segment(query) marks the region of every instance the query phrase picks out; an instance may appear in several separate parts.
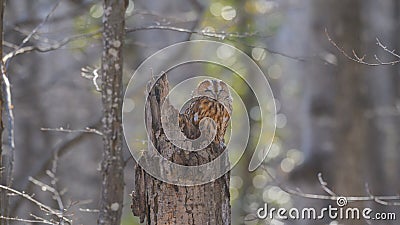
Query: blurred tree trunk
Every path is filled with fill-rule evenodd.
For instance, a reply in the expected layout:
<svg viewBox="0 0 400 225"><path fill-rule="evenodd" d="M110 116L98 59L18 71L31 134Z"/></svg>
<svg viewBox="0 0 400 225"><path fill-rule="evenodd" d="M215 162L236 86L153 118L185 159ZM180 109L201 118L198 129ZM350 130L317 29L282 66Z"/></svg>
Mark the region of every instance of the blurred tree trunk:
<svg viewBox="0 0 400 225"><path fill-rule="evenodd" d="M291 109L288 114L289 119L288 124L290 126L290 118L295 118L300 115L298 132L301 144L300 148L304 153L305 159L303 163L292 171L290 175L290 179L294 186L311 193L324 194L318 179L318 175L320 172L325 180L330 181L334 172L332 168L334 148L335 121L334 114L335 108L336 78L335 74L337 66L333 60L325 63L319 60L310 60L305 63L295 64L289 61L285 67L293 71L294 76L283 75L282 85L283 87L296 79L296 85L303 93L298 96L293 95L286 99L281 99L283 109ZM294 43L286 47L288 41L284 41L279 47L285 47L286 51L290 51L292 55L316 55L324 60L335 57L325 50L330 46L323 32L325 28L334 23L333 19L328 17L330 11L330 7L326 1L312 0L302 2L301 7L305 7L300 16L294 8L291 17L293 25L289 30L292 34ZM318 209L326 206L327 202L313 199L293 198L296 208L303 208L308 207L311 205ZM299 224L317 224L306 220L300 220L292 223ZM330 222L329 218L325 218L317 222L321 224ZM287 127L292 133L297 132L292 127Z"/></svg>
<svg viewBox="0 0 400 225"><path fill-rule="evenodd" d="M371 102L366 89L365 77L362 70L362 66L351 61L340 55L337 70L337 89L335 103L335 115L337 123L335 150L335 161L334 170L335 178L333 190L339 195L350 196L365 195L365 185L367 174L366 159L368 138L368 121L365 114ZM342 1L330 0L330 6L331 13L328 15L334 24L330 29L333 33L334 40L349 51L361 52L362 47L362 40L360 37L363 30L363 24L361 20L361 12L362 0L350 0ZM354 220L351 224L364 224L365 222L361 220ZM362 203L353 203L352 206L362 206Z"/></svg>
<svg viewBox="0 0 400 225"><path fill-rule="evenodd" d="M309 90L319 90L318 98L322 99L321 104L330 107L327 111L320 107L311 107L311 114L315 111L328 112L331 118L324 121L334 125L330 127L334 140L333 147L330 143L329 148L334 147L334 162L329 163L330 158L324 158L322 171L325 178L337 194L347 196L368 195L365 185L367 183L372 193L376 195L389 195L394 192L389 188L398 181L392 176L396 174L396 160L398 156L395 151L398 141L398 136L396 126L398 119L390 115L384 115L387 109L394 109L396 102L396 83L397 75L390 72L393 68L381 66L377 67L369 67L352 62L339 53L337 66L329 72L325 71L314 77ZM357 53L372 56L380 52L380 47L376 45L376 36L380 35L387 43L389 39L393 20L390 8L394 8L392 2L378 3L374 1L322 1L314 0L314 20L317 30L315 34L321 38L321 43L328 43L326 36L323 32L325 27L336 43L348 52L353 50ZM323 137L319 137L316 142L326 147L326 141ZM352 206L367 206L360 203L352 203ZM352 221L352 224L365 224L361 221ZM325 132L316 130L315 133L322 135ZM370 208L377 204L367 203ZM378 205L377 211L384 211ZM331 47L332 51L336 53L337 49ZM322 52L324 59L330 59L324 57L327 53ZM331 175L335 181L330 183ZM325 80L325 85L320 84ZM330 98L324 99L324 95ZM390 224L386 220L385 224Z"/></svg>
<svg viewBox="0 0 400 225"><path fill-rule="evenodd" d="M368 120L368 136L366 142L368 146L366 150L367 159L365 171L368 175L365 182L367 183L371 193L375 195L392 195L398 193L399 189L398 169L399 161L399 138L400 133L398 111L396 107L398 99L398 87L399 76L397 72L399 67L397 66L388 66L368 67L364 76L370 98L372 102L370 107L365 116ZM382 53L382 48L375 43L377 37L384 43L397 51L399 48L396 42L398 33L396 26L398 23L398 12L396 12L398 1L394 0L379 2L373 0L363 1L366 16L364 19L365 26L364 30L365 36L363 41L365 46L366 54L371 55L377 54L382 60L389 61L393 59L390 56ZM384 212L392 212L399 213L398 207L390 207L371 202L367 205L375 211ZM374 224L399 224L395 221L375 221Z"/></svg>
<svg viewBox="0 0 400 225"><path fill-rule="evenodd" d="M395 107L396 105L397 113L396 124L400 124L400 116L399 118L400 110L400 68L398 65L395 69L394 74L395 76L393 84L395 88L396 100ZM394 16L395 14L394 20L396 25L393 39L397 41L396 46L397 52L400 51L400 39L399 41L400 33L400 23L397 22L400 21L400 2L395 0L394 1ZM395 178L394 186L396 193L400 193L400 179L397 179L398 177ZM396 165L394 169L393 167L394 172L398 175L400 172L400 163L396 163ZM396 151L397 155L394 159L398 162L400 162L400 152ZM396 150L400 149L400 141L397 137ZM398 125L397 128L397 132L400 133L400 128Z"/></svg>
<svg viewBox="0 0 400 225"><path fill-rule="evenodd" d="M102 178L103 176L98 224L111 225L116 225L120 224L123 202L123 193L124 189L123 174L123 170L124 164L122 154L122 101L123 95L122 74L123 63L122 52L125 32L124 31L125 11L127 6L125 0L104 0L103 31L102 77L102 83L103 121L103 135L104 147L103 160L101 166Z"/></svg>
<svg viewBox="0 0 400 225"><path fill-rule="evenodd" d="M334 152L334 165L326 165L326 161L331 157L324 157L324 167L336 169L330 173L335 177L334 191L342 195L356 195L365 193L365 171L365 144L367 140L367 120L364 116L369 103L365 88L362 66L339 55L337 61L330 56L328 52L321 52L321 57L330 63L337 64L331 71L327 72L328 67L314 71L310 87L313 91L309 108L313 123L315 139L310 146L312 152ZM363 24L361 20L361 0L346 0L342 1L330 0L322 2L313 0L313 25L315 33L321 43L327 43L327 39L324 33L324 28L327 28L329 33L338 44L348 51L353 49L357 52L361 50L362 46L361 34L363 30ZM322 171L329 172L323 168Z"/></svg>
<svg viewBox="0 0 400 225"><path fill-rule="evenodd" d="M368 145L368 165L374 165L368 167L368 173L367 182L372 193L376 195L390 195L398 192L398 169L399 145L399 131L398 114L396 117L396 106L398 86L397 82L399 77L397 73L398 66L380 66L376 67L369 67L365 75L368 93L372 102L371 106L366 115L369 123L370 130L369 137L367 141ZM364 2L367 16L365 19L365 34L365 48L368 52L366 54L371 55L376 54L384 60L392 60L387 55L381 54L382 50L376 43L376 37L380 38L386 44L397 51L399 49L396 44L397 39L395 26L398 22L398 14L393 10L398 2L397 0L381 2L377 2L373 0L369 0Z"/></svg>
<svg viewBox="0 0 400 225"><path fill-rule="evenodd" d="M11 172L9 166L9 157L7 157L3 151L2 141L0 144L0 184L6 186L10 186L11 176ZM2 189L0 192L0 215L5 217L9 217L9 199L6 191ZM3 119L2 121L3 115L3 78L0 78L0 89L0 141L3 133ZM0 44L3 43L3 22L5 2L4 0L0 0ZM0 67L2 76L5 76L4 72L5 70L4 63L2 59ZM2 225L9 224L8 220L4 220L0 219L0 224ZM3 57L3 49L1 44L0 47L0 52L1 60Z"/></svg>
<svg viewBox="0 0 400 225"><path fill-rule="evenodd" d="M306 72L305 76L303 104L307 115L302 127L303 131L302 144L307 158L303 166L304 174L312 182L319 183L317 180L317 174L322 173L325 178L330 177L331 160L330 159L334 150L334 137L335 120L334 115L335 107L334 103L336 90L336 77L334 76L336 67L335 62L331 61L328 63L322 63L319 61L306 64L305 68ZM334 18L326 18L329 14L330 8L325 1L313 0L311 6L311 18L309 25L309 33L306 42L310 42L308 50L312 48L312 52L316 52L325 60L330 57L329 53L320 49L326 49L329 45L325 36L322 32L326 26L328 26L334 22Z"/></svg>
<svg viewBox="0 0 400 225"><path fill-rule="evenodd" d="M365 158L365 146L367 134L367 121L364 115L369 102L365 90L365 85L363 82L362 69L360 65L356 64L341 56L340 55L337 74L337 91L335 104L336 112L335 112L338 125L336 144L336 180L335 189L339 194L348 195L355 195L365 193L363 165ZM331 19L336 21L332 31L334 31L334 38L337 43L341 43L344 49L353 49L357 52L361 51L362 43L360 36L362 32L361 11L361 1L357 0L336 1L332 0L331 15Z"/></svg>
<svg viewBox="0 0 400 225"><path fill-rule="evenodd" d="M148 174L137 164L135 171L135 190L132 194L132 210L134 215L139 217L142 223L146 218L146 224L150 225L167 224L187 224L185 225L209 224L222 225L231 224L230 198L229 191L229 173L227 173L217 180L202 185L192 186L178 186L160 181ZM193 166L205 164L218 157L219 153L223 151L222 147L212 144L203 150L189 153L174 146L165 135L161 123L161 108L162 104L168 104L169 111L173 117L178 115L176 110L171 106L166 98L169 92L168 81L164 75L149 93L148 102L146 105L146 123L148 128L153 130L148 133L149 142L153 142L158 152L168 160L181 165ZM161 163L158 165L148 165L151 166L158 166L160 170L167 174L175 173ZM140 161L156 157L149 151L145 151ZM228 164L227 159L222 159L226 167ZM191 136L189 133L185 136ZM195 176L200 174L191 174Z"/></svg>
<svg viewBox="0 0 400 225"><path fill-rule="evenodd" d="M309 86L306 97L310 101L307 103L310 116L310 139L308 144L314 164L319 164L316 168L311 167L314 174L321 172L324 178L332 187L333 191L339 195L350 196L365 195L365 185L370 167L366 167L368 142L370 129L368 125L368 120L365 115L371 103L366 87L366 81L362 65L355 63L340 55L336 59L329 52L321 51L320 56L328 63L323 67L319 66L311 68ZM338 44L348 51L360 52L363 46L363 41L360 37L364 28L362 18L362 2L358 0L346 0L342 1L330 0L324 1L312 0L313 16L312 29L315 39L309 41L316 42L324 49L330 46L323 29L327 28L328 32ZM364 224L364 221L353 220L351 224ZM361 203L351 203L357 206L361 206ZM331 47L333 53L338 51Z"/></svg>

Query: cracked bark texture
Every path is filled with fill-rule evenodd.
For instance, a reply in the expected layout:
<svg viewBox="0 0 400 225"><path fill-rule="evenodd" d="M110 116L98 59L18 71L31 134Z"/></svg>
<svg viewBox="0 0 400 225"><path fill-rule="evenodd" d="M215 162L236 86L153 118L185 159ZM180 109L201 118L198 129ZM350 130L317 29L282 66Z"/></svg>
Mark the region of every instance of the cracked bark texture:
<svg viewBox="0 0 400 225"><path fill-rule="evenodd" d="M120 224L123 202L123 192L124 188L123 177L122 135L122 92L123 88L122 83L122 70L123 64L122 53L124 38L124 19L126 7L126 1L122 0L104 0L103 31L102 77L102 87L103 117L102 121L103 127L103 141L104 145L103 160L101 165L102 181L101 199L98 224L107 225L115 225Z"/></svg>
<svg viewBox="0 0 400 225"><path fill-rule="evenodd" d="M202 185L192 186L179 186L166 183L156 179L148 174L137 164L135 169L135 189L132 195L132 213L140 218L141 223L146 221L146 225L172 224L186 224L190 225L197 224L201 225L206 224L231 224L231 213L229 189L229 172L214 181ZM192 166L204 164L218 157L223 150L220 146L212 143L205 149L195 152L187 152L173 145L167 138L162 128L161 119L161 107L164 102L166 103L171 116L178 119L178 111L171 106L166 98L169 92L168 81L164 74L158 81L153 80L152 82L157 82L153 89L148 91L148 101L146 107L146 124L150 131L148 135L149 141L153 142L155 147L160 154L167 159L175 163L183 165ZM185 135L189 137L193 136L192 132L199 132L195 129L187 129ZM161 164L159 169L168 172L168 168ZM229 165L228 159L224 157L224 167ZM153 156L147 155L144 158Z"/></svg>

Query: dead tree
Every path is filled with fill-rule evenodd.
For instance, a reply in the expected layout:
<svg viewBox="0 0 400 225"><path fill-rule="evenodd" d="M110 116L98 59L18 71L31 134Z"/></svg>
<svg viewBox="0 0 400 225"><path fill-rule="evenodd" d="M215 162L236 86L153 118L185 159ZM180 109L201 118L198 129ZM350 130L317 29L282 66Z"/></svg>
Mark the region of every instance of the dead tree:
<svg viewBox="0 0 400 225"><path fill-rule="evenodd" d="M140 221L149 225L168 224L230 224L231 220L229 186L229 173L224 174L223 176L211 182L205 184L193 186L179 186L163 182L149 175L144 169L137 164L135 174L135 189L132 195L133 199L132 210L134 215L140 217ZM171 118L178 118L178 111L170 105L166 97L169 91L168 82L166 76L162 76L157 82L151 90L148 90L148 96L146 106L146 122L148 129L148 133L149 143L152 142L157 151L165 158L170 161L181 165L192 166L201 165L216 159L224 149L223 146L212 143L204 149L190 153L175 146L169 141L162 127L161 118L161 106L166 103ZM175 173L166 166L162 164L154 165L157 169L166 173ZM184 134L188 137L193 137L198 130L193 128L185 129ZM154 157L150 151L146 151L140 160L145 160ZM222 167L230 165L227 157L220 157L223 162ZM187 176L181 176L182 179L189 179L202 174L187 174Z"/></svg>

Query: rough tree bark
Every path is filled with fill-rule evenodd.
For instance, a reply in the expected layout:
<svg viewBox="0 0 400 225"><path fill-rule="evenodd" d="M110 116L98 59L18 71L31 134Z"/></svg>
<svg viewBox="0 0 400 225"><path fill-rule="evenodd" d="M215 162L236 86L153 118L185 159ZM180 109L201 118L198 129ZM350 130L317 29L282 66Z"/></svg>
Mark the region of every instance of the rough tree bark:
<svg viewBox="0 0 400 225"><path fill-rule="evenodd" d="M135 190L132 194L133 198L132 210L134 215L140 217L140 221L150 225L169 224L214 224L218 225L223 224L230 224L231 220L229 186L229 173L214 181L202 185L192 186L179 186L166 183L156 179L145 172L141 167L137 165L135 173ZM162 76L152 90L148 90L149 92L148 101L146 105L146 123L150 131L148 135L149 139L149 143L153 142L158 152L168 160L178 164L190 166L200 165L215 159L223 149L219 145L211 144L205 149L195 152L188 153L172 144L166 136L162 128L161 119L161 107L163 103L169 105L169 112L174 115L171 117L177 117L178 111L171 106L166 98L169 91L168 82L166 76ZM191 137L192 129L188 129L189 133L185 133L186 137ZM162 165L158 165L160 170L170 171ZM228 165L227 157L224 160L224 167ZM142 158L153 157L151 155L147 155ZM147 151L143 154L151 154Z"/></svg>
<svg viewBox="0 0 400 225"><path fill-rule="evenodd" d="M98 224L111 225L115 225L120 224L123 202L123 192L124 188L123 177L122 137L122 70L123 64L122 53L124 38L124 19L126 7L126 1L122 0L104 0L103 31L103 43L102 66L102 85L103 119L103 135L104 147L103 160L101 165L102 177L102 184L100 208Z"/></svg>

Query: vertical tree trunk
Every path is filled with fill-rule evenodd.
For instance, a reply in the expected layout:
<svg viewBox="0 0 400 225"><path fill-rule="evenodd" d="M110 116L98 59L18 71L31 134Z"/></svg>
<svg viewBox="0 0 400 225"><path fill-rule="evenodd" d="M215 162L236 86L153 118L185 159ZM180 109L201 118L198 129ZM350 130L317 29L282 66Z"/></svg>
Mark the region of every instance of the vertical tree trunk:
<svg viewBox="0 0 400 225"><path fill-rule="evenodd" d="M335 155L335 180L334 189L338 194L346 196L350 195L355 196L365 194L365 183L368 176L366 163L368 136L370 129L368 125L368 120L365 116L367 111L371 104L371 100L366 89L366 84L362 66L354 63L343 57L339 57L339 61L337 75L337 89L335 105L336 110L335 114L337 122L336 144ZM361 37L363 30L363 24L361 18L361 13L362 1L358 0L349 0L339 2L332 0L332 21L336 21L334 27L332 28L335 32L335 41L342 44L344 49L353 49L357 52L362 51L362 42ZM362 203L351 203L351 207L362 207ZM366 224L361 220L354 220L351 224Z"/></svg>
<svg viewBox="0 0 400 225"><path fill-rule="evenodd" d="M305 63L300 64L296 64L289 62L283 68L294 71L295 76L292 75L281 81L284 86L293 81L293 79L298 79L297 84L301 90L302 95L298 97L293 96L282 100L289 101L286 103L281 101L282 109L289 108L295 109L288 115L288 119L302 116L298 121L300 130L298 135L293 136L299 136L300 149L304 152L305 161L291 172L290 178L294 186L299 187L302 191L318 194L324 194L317 177L320 172L326 181L332 181L332 176L335 172L332 169L334 149L335 119L334 110L335 112L336 72L336 67L333 62L329 63L323 63L317 60L310 60ZM323 32L326 27L330 28L334 20L328 17L331 7L327 6L327 1L312 0L302 2L301 7L304 7L302 15L295 13L291 15L294 25L290 28L295 43L285 47L287 42L283 36L281 39L283 51L291 51L293 55L319 55L324 58L327 54L324 49L328 49L331 46ZM294 204L296 208L305 208L311 205L317 209L320 209L326 206L327 202L304 198L293 198ZM310 224L310 220L299 220L294 224ZM329 218L324 218L318 223L325 224L330 222ZM294 128L289 127L285 129L290 130ZM292 105L298 104L297 107Z"/></svg>
<svg viewBox="0 0 400 225"><path fill-rule="evenodd" d="M399 117L390 112L396 111L396 103L397 99L396 92L398 88L396 81L399 77L397 73L398 66L379 66L377 67L367 67L365 74L367 89L370 94L371 104L366 115L368 120L369 134L367 141L367 160L366 172L368 173L367 182L372 193L376 195L390 194L398 192L398 171L394 170L398 165L398 158L399 128ZM379 54L383 59L386 55L380 54L381 48L376 43L377 36L382 39L390 46L397 50L396 41L396 29L388 29L388 27L394 27L398 20L396 11L394 11L397 0L381 2L377 2L373 0L363 1L363 7L367 16L364 20L365 25L364 32L365 34L364 43L366 50L366 54L370 55ZM381 24L386 24L385 28Z"/></svg>
<svg viewBox="0 0 400 225"><path fill-rule="evenodd" d="M3 157L4 151L3 153L2 140L0 145L0 184L7 186L10 185L9 181L8 172L9 168L7 168L7 157ZM0 215L8 218L9 212L9 199L7 195L7 191L3 190L0 190ZM3 114L3 80L1 76L0 83L0 141L3 133L3 120L2 122ZM5 2L4 0L0 0L0 43L4 43L3 42L3 22ZM4 64L2 60L3 56L3 49L1 44L0 47L1 64L0 62L1 75L3 75L5 69ZM4 225L9 223L8 220L4 220L0 219L0 225Z"/></svg>
<svg viewBox="0 0 400 225"><path fill-rule="evenodd" d="M396 21L396 26L394 37L393 39L396 40L395 45L395 49L400 50L400 41L398 37L400 36L400 25L397 21L400 21L400 2L398 1L394 1L394 8L395 16L394 21ZM395 87L396 93L396 99L398 103L396 104L399 105L400 103L400 75L399 77L400 72L400 68L397 66L394 70L395 78L393 82L393 86ZM397 187L397 192L399 192L400 186L400 180L398 179L397 178L395 182L393 182L395 187ZM400 164L398 163L397 164L394 170L395 171L397 171L397 175L400 171ZM398 162L399 162L400 160L400 152L396 150L397 156L395 157L397 161ZM397 141L396 148L400 150L400 141L398 138ZM400 117L397 117L397 121L396 124L400 124ZM400 129L397 125L397 132L400 133ZM398 107L398 113L400 110L398 105Z"/></svg>
<svg viewBox="0 0 400 225"><path fill-rule="evenodd" d="M103 134L104 148L103 159L101 167L102 175L102 184L100 210L99 215L98 224L111 225L116 225L120 224L123 202L123 192L124 188L123 177L122 137L122 72L123 64L122 53L124 38L124 20L126 5L125 0L104 0L103 31L103 43L102 66L102 98L104 115L102 120L103 124Z"/></svg>
<svg viewBox="0 0 400 225"><path fill-rule="evenodd" d="M340 194L347 195L356 195L365 193L365 184L364 167L367 131L367 120L364 115L369 103L365 89L365 84L363 78L362 66L355 64L344 57L340 57L337 75L337 92L335 106L336 104L336 118L338 122L336 153L337 157L336 162L336 189ZM343 45L344 49L353 49L358 53L362 46L360 38L362 33L361 10L361 2L358 0L348 0L343 2L334 1L333 5L334 13L332 19L336 19L334 30L336 30L336 35L335 40Z"/></svg>
<svg viewBox="0 0 400 225"><path fill-rule="evenodd" d="M209 224L218 225L231 223L230 201L229 188L229 173L216 180L206 184L194 186L178 186L160 181L147 174L141 167L136 166L135 181L135 190L132 195L133 197L132 211L135 216L139 216L142 223L146 218L146 224L150 225L169 224L184 224L188 225L201 224ZM169 91L168 82L165 75L157 81L157 85L149 92L148 103L146 106L146 123L150 130L149 141L155 143L155 147L160 154L168 160L183 165L191 166L200 165L215 159L223 149L218 145L212 144L206 148L196 152L188 153L176 147L167 139L162 128L161 119L161 108L162 104L169 104L166 98ZM156 165L167 174L172 171L162 165ZM228 165L227 158L223 159L226 163L224 166ZM144 158L149 157L153 157L150 155L145 155ZM149 152L145 152L144 154L149 154Z"/></svg>

